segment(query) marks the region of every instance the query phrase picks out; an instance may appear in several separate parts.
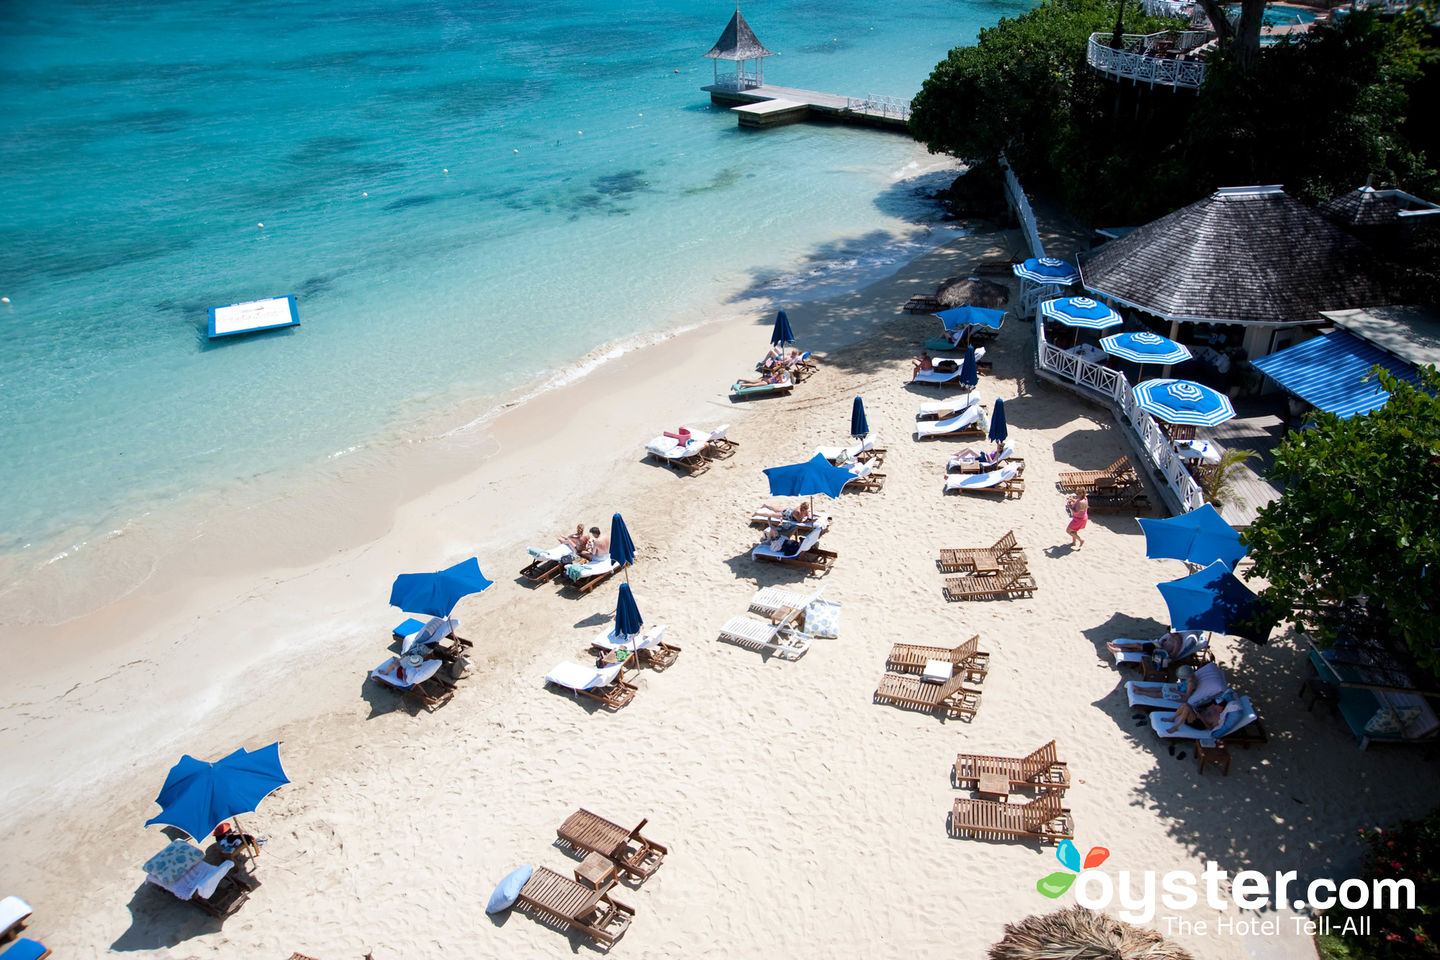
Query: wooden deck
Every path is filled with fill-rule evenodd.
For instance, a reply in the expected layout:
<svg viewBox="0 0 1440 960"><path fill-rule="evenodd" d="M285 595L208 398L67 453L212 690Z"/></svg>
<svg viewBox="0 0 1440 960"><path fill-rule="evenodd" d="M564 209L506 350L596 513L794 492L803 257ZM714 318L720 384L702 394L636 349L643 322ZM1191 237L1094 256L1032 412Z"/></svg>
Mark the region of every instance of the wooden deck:
<svg viewBox="0 0 1440 960"><path fill-rule="evenodd" d="M742 90L713 85L703 87L715 104L735 108L739 125L749 127L764 127L794 122L815 120L856 124L908 133L909 102L886 97L874 98L859 98L767 84Z"/></svg>
<svg viewBox="0 0 1440 960"><path fill-rule="evenodd" d="M1239 478L1232 484L1233 496L1220 510L1221 516L1234 527L1241 528L1247 526L1254 520L1259 508L1280 497L1282 490L1259 476L1273 464L1273 450L1285 436L1286 430L1281 412L1285 402L1282 396L1278 398L1254 398L1235 402L1237 417L1218 426L1198 429L1197 434L1223 450L1232 447L1251 450L1259 454L1243 466Z"/></svg>

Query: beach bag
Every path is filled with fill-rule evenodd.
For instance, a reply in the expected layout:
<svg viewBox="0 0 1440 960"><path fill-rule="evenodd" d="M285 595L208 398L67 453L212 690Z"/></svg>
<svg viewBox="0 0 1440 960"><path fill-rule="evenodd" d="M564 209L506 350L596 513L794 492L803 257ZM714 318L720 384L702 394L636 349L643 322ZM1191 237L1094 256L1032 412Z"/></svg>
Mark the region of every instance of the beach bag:
<svg viewBox="0 0 1440 960"><path fill-rule="evenodd" d="M786 557L796 557L800 552L800 543L794 540L787 539L780 547L781 554Z"/></svg>

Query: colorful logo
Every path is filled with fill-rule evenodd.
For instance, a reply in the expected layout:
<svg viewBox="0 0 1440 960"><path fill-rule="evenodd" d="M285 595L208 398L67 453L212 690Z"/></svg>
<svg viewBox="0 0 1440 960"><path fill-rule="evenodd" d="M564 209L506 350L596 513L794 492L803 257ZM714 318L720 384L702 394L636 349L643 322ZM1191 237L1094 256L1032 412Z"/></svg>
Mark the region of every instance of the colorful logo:
<svg viewBox="0 0 1440 960"><path fill-rule="evenodd" d="M1059 844L1056 851L1057 860L1070 872L1057 871L1037 880L1036 889L1048 898L1055 899L1063 895L1072 885L1076 877L1081 871L1097 867L1105 862L1109 855L1108 849L1101 847L1092 847L1087 854L1082 865L1079 853L1072 841L1065 839Z"/></svg>

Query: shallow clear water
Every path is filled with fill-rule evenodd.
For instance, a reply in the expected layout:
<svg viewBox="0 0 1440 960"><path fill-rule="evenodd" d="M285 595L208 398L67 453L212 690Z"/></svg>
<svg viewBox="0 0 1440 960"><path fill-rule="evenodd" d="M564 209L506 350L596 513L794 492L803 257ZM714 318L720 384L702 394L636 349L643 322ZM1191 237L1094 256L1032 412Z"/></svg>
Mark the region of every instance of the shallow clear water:
<svg viewBox="0 0 1440 960"><path fill-rule="evenodd" d="M924 154L900 135L810 124L745 134L698 89L712 76L704 56L734 8L687 2L446 2L174 0L139 4L25 0L0 6L0 235L1 357L0 553L46 561L59 548L218 484L293 468L411 430L460 398L496 397L601 346L659 330L714 303L717 293L788 273L794 297L824 292L826 266L892 266L931 238L902 230L926 208L902 178ZM780 54L765 65L770 82L850 94L910 96L949 47L973 41L978 28L1031 7L1031 1L870 3L775 2L746 12L763 43ZM303 325L282 333L211 344L204 337L207 307L293 292Z"/></svg>

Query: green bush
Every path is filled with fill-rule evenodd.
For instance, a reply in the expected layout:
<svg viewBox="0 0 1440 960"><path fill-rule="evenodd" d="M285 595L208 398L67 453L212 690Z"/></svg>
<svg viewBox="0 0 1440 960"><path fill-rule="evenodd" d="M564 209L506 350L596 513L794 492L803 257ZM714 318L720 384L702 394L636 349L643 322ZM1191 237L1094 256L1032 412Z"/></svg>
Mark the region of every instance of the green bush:
<svg viewBox="0 0 1440 960"><path fill-rule="evenodd" d="M1404 822L1390 831L1379 828L1359 831L1368 844L1362 876L1365 881L1384 878L1413 879L1416 889L1416 910L1346 910L1338 908L1327 913L1331 921L1331 934L1317 937L1317 944L1322 956L1336 960L1418 960L1440 957L1437 939L1440 935L1440 926L1433 911L1440 900L1440 807L1421 820ZM1368 934L1343 936L1337 933L1348 918L1368 918Z"/></svg>

